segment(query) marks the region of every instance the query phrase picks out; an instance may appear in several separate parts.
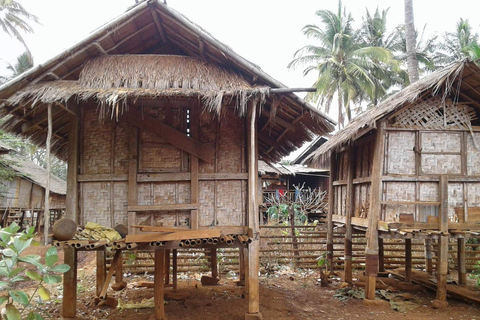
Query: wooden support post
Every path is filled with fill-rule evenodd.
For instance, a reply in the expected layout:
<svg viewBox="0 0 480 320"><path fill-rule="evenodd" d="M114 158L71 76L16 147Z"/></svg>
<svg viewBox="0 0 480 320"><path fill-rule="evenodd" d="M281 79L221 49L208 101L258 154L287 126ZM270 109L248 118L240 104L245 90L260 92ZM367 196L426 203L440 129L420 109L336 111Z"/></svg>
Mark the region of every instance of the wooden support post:
<svg viewBox="0 0 480 320"><path fill-rule="evenodd" d="M211 271L211 275L213 278L217 278L219 277L218 270L217 256L217 252L216 248L210 248L210 252L209 253L210 257Z"/></svg>
<svg viewBox="0 0 480 320"><path fill-rule="evenodd" d="M411 283L412 275L412 243L411 239L405 239L405 282L407 283Z"/></svg>
<svg viewBox="0 0 480 320"><path fill-rule="evenodd" d="M348 166L347 179L346 202L346 222L345 226L346 230L345 235L345 246L344 277L345 277L344 281L352 285L353 278L352 265L352 235L353 231L351 219L352 219L354 208L354 189L353 182L355 169L354 162L354 148L352 147L348 149Z"/></svg>
<svg viewBox="0 0 480 320"><path fill-rule="evenodd" d="M138 201L137 196L137 180L138 158L138 129L132 126L131 129L131 133L129 137L129 161L128 184L128 206L136 206ZM131 226L138 224L136 222L136 212L128 212L128 234L135 234L137 229Z"/></svg>
<svg viewBox="0 0 480 320"><path fill-rule="evenodd" d="M245 317L252 318L262 319L259 308L260 303L259 296L259 280L258 276L259 268L259 246L260 242L259 229L259 206L257 202L258 198L256 189L258 185L257 181L258 177L258 154L257 131L257 100L252 98L247 118L247 123L248 127L247 132L248 173L248 226L252 229L253 233L252 241L248 246L248 276L247 280L248 284L248 312Z"/></svg>
<svg viewBox="0 0 480 320"><path fill-rule="evenodd" d="M119 283L123 282L123 254L121 250L119 250L119 256L118 261L115 268L115 283Z"/></svg>
<svg viewBox="0 0 480 320"><path fill-rule="evenodd" d="M465 238L461 237L460 236L457 240L457 249L458 277L458 284L463 285L467 283L466 261L465 246Z"/></svg>
<svg viewBox="0 0 480 320"><path fill-rule="evenodd" d="M385 265L384 248L384 243L383 238L379 238L378 240L379 250L379 272L385 272Z"/></svg>
<svg viewBox="0 0 480 320"><path fill-rule="evenodd" d="M336 155L332 150L330 161L330 170L329 193L329 201L327 221L327 237L326 241L327 259L329 270L332 271L333 269L333 255L334 249L333 226L333 214L335 214L335 195L336 193L334 187L333 182L336 177L336 170L337 166Z"/></svg>
<svg viewBox="0 0 480 320"><path fill-rule="evenodd" d="M67 180L67 192L65 213L65 217L71 219L77 223L79 223L78 208L78 185L77 181L78 171L78 166L79 146L78 142L79 132L78 117L72 115L70 121L70 127L68 145L68 157Z"/></svg>
<svg viewBox="0 0 480 320"><path fill-rule="evenodd" d="M190 185L191 200L190 198L191 203L198 203L199 195L199 158L191 154L190 155L190 162L191 182L190 180L191 186ZM199 111L200 105L196 103L190 110L190 133L192 137L198 139L199 135L199 118L200 116ZM191 210L191 229L199 229L199 224L198 209L193 209L195 210Z"/></svg>
<svg viewBox="0 0 480 320"><path fill-rule="evenodd" d="M447 295L447 289L448 257L448 246L449 242L448 225L448 177L441 174L439 182L439 190L440 208L439 212L440 218L440 230L441 234L438 241L437 277L437 284L436 301L445 302L441 305L445 307Z"/></svg>
<svg viewBox="0 0 480 320"><path fill-rule="evenodd" d="M63 297L62 312L63 318L75 318L76 313L77 293L77 252L75 248L69 246L64 248L64 263L66 264L71 268L63 276Z"/></svg>
<svg viewBox="0 0 480 320"><path fill-rule="evenodd" d="M243 247L239 248L239 284L237 285L241 285L245 286L245 293L248 294L247 287L247 283L245 282L246 278L246 270L248 269L248 265L246 265L246 258L248 255L248 248L241 248Z"/></svg>
<svg viewBox="0 0 480 320"><path fill-rule="evenodd" d="M46 174L47 176L45 188L45 194L44 215L44 240L45 245L49 245L49 238L48 240L50 225L50 193L51 171L51 140L53 131L52 126L52 106L50 103L47 108L48 108L48 130L46 142L46 154L45 158L46 164Z"/></svg>
<svg viewBox="0 0 480 320"><path fill-rule="evenodd" d="M433 272L433 265L432 246L432 240L430 239L425 239L424 244L425 250L425 269L428 274L432 274Z"/></svg>
<svg viewBox="0 0 480 320"><path fill-rule="evenodd" d="M173 280L172 278L173 286L173 291L177 291L178 269L178 262L177 264L178 253L177 249L173 249L172 252L172 256L173 264L172 269L172 274Z"/></svg>
<svg viewBox="0 0 480 320"><path fill-rule="evenodd" d="M96 281L96 296L99 297L101 293L101 291L104 285L106 277L106 251L104 250L98 250L96 253L97 262Z"/></svg>
<svg viewBox="0 0 480 320"><path fill-rule="evenodd" d="M369 300L375 300L376 279L379 269L379 256L378 233L378 220L380 219L382 195L382 179L384 162L385 144L385 135L386 121L377 123L377 129L373 159L370 194L370 207L368 213L367 245L365 253L366 265L365 269L366 277L365 298Z"/></svg>
<svg viewBox="0 0 480 320"><path fill-rule="evenodd" d="M168 285L170 281L170 249L165 249L165 281L165 285Z"/></svg>
<svg viewBox="0 0 480 320"><path fill-rule="evenodd" d="M165 319L164 302L164 277L165 257L165 253L163 249L155 249L154 278L154 298L155 308L154 306L156 320L161 320Z"/></svg>

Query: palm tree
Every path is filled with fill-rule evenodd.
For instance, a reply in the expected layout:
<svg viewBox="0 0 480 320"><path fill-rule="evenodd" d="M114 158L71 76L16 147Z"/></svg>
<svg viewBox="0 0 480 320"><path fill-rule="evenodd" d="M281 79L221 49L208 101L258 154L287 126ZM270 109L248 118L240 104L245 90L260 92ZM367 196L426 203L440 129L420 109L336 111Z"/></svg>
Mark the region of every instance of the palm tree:
<svg viewBox="0 0 480 320"><path fill-rule="evenodd" d="M33 58L29 51L24 52L24 53L17 57L15 64L8 63L7 69L11 71L12 72L11 76L8 77L4 76L0 76L0 85L12 79L33 67Z"/></svg>
<svg viewBox="0 0 480 320"><path fill-rule="evenodd" d="M457 23L455 32L446 32L443 38L443 42L440 48L443 52L443 62L447 63L468 57L468 58L477 59L480 57L480 51L478 45L479 37L478 33L474 33L468 19L461 18Z"/></svg>
<svg viewBox="0 0 480 320"><path fill-rule="evenodd" d="M313 24L307 25L302 29L304 35L316 41L315 45L308 45L295 52L294 59L289 63L288 68L295 68L299 66L306 66L303 72L305 76L313 71L318 71L318 77L313 86L317 88L316 93L309 93L306 98L310 101L319 103L324 106L325 112L329 113L331 102L336 94L338 102L338 124L342 127L344 123L344 111L348 120L352 119L351 104L359 103L365 99L374 95L375 82L371 70L379 66L376 62L388 63L392 61L392 54L388 49L376 47L363 47L355 41L354 31L352 27L352 19L339 0L337 13L327 10L322 10L315 12L323 25L319 26Z"/></svg>
<svg viewBox="0 0 480 320"><path fill-rule="evenodd" d="M20 41L28 52L28 48L21 34L21 31L25 32L32 33L33 31L32 27L28 24L26 20L30 20L36 23L39 23L38 17L28 12L21 4L16 1L12 0L0 0L0 25L4 32Z"/></svg>
<svg viewBox="0 0 480 320"><path fill-rule="evenodd" d="M416 55L416 36L414 24L414 20L413 7L412 0L404 0L405 14L405 32L406 42L407 62L408 72L411 84L419 80L419 76L418 67L418 61Z"/></svg>
<svg viewBox="0 0 480 320"><path fill-rule="evenodd" d="M402 36L400 27L395 28L392 32L387 33L387 16L389 9L379 11L378 7L373 15L366 8L366 13L363 19L362 25L357 34L357 41L363 47L377 47L386 49L393 53L401 51L402 47ZM374 93L371 99L371 105L375 106L380 100L386 96L392 87L398 84L404 85L408 83L408 76L406 72L401 70L399 60L395 59L386 63L379 61L375 61L374 69L370 70L373 76L372 79L374 82Z"/></svg>

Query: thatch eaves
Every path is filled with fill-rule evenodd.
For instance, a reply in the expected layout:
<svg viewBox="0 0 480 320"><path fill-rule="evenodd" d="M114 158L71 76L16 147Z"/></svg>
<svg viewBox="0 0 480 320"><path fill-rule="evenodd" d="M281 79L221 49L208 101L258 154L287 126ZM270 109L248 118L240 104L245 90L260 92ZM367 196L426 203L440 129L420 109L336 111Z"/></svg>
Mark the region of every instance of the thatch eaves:
<svg viewBox="0 0 480 320"><path fill-rule="evenodd" d="M343 129L339 131L307 158L304 162L318 160L319 158L328 156L332 151L337 150L343 146L348 144L366 134L376 127L377 121L390 115L405 107L419 99L428 99L434 96L441 95L442 100L449 97L454 101L466 101L472 104L476 108L480 109L480 68L474 62L466 60L461 60L453 63L423 78L390 97L373 108L366 111L354 119Z"/></svg>
<svg viewBox="0 0 480 320"><path fill-rule="evenodd" d="M258 118L259 138L259 155L269 161L277 161L316 136L334 130L335 121L303 101L291 91L273 95L268 93L269 88L285 88L285 86L262 71L259 67L238 55L227 46L214 38L201 28L162 2L149 0L139 3L120 16L93 32L90 36L44 64L36 67L0 87L0 104L5 103L2 112L15 118L6 125L8 131L28 137L36 143L42 145L46 138L45 122L40 122L45 118L47 101L65 101L54 106L56 117L54 125L53 151L63 159L66 153L69 113L71 113L67 89L75 93L72 98L98 97L110 103L118 101L116 97L139 96L153 97L175 95L188 97L196 94L207 98L213 112L218 112L220 98L223 93L219 90L214 94L208 93L203 82L203 89L183 88L184 79L176 78L169 82L176 82L182 85L181 89L167 89L161 90L142 87L137 88L131 87L126 90L119 86L106 87L100 83L108 78L103 76L91 78L84 83L80 83L81 73L86 71L93 62L99 63L110 56L142 55L187 56L214 65L227 72L230 76L234 74L249 86L239 91L249 93L257 100L257 94L266 98ZM101 86L87 90L89 81ZM186 85L196 87L195 83L187 80ZM146 83L152 83L148 73ZM132 78L132 85L137 80ZM238 88L238 83L231 87ZM29 97L34 99L24 100Z"/></svg>

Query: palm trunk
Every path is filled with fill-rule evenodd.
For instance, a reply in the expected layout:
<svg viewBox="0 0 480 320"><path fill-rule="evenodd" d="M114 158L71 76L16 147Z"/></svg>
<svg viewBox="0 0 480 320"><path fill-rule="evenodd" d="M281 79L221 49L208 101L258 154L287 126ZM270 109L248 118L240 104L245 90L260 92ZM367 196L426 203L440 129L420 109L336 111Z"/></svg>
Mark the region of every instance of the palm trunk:
<svg viewBox="0 0 480 320"><path fill-rule="evenodd" d="M418 61L416 55L416 45L414 19L413 7L412 0L404 0L405 12L405 25L406 39L407 61L407 65L410 83L416 82L419 78L418 65Z"/></svg>
<svg viewBox="0 0 480 320"><path fill-rule="evenodd" d="M344 126L343 109L343 103L340 89L339 91L337 91L338 99L338 122L339 128L343 128ZM338 87L340 88L340 86Z"/></svg>

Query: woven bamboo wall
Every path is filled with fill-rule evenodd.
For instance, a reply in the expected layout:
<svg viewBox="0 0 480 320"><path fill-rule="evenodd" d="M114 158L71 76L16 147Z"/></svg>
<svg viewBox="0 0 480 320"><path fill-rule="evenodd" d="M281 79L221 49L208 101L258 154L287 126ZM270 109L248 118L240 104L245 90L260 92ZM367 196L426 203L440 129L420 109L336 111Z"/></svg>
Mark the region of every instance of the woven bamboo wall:
<svg viewBox="0 0 480 320"><path fill-rule="evenodd" d="M471 176L480 175L480 133L476 132L475 133L467 135L466 150L467 148L467 174Z"/></svg>
<svg viewBox="0 0 480 320"><path fill-rule="evenodd" d="M95 106L82 106L81 147L81 175L88 176L88 180L80 183L81 224L92 221L108 226L113 226L119 223L127 224L128 181L107 181L110 174L118 179L119 175L127 176L129 168L129 139L131 135L131 126L120 118L119 122L107 120L103 123L99 122ZM166 123L180 131L187 132L197 121L199 125L198 140L215 148L215 156L212 162L199 161L199 173L239 174L245 171L245 135L244 118L239 118L236 114L234 108L227 108L220 122L219 117L200 111L200 119L192 119L190 112L191 105L184 101L163 101L152 107L145 107L143 111L145 115ZM246 201L246 181L235 178L226 180L224 177L218 180L199 180L199 226L239 226L245 224ZM140 128L138 139L138 174L185 173L190 172L190 157L187 153L168 143L161 137ZM137 205L191 204L190 181L182 179L175 181L175 175L171 175L173 181L157 182L137 182ZM160 211L137 212L137 224L144 224L162 226L190 226L190 210L176 210L170 212ZM104 175L95 182L95 175Z"/></svg>
<svg viewBox="0 0 480 320"><path fill-rule="evenodd" d="M387 143L386 166L387 173L392 174L408 174L413 175L417 172L415 169L416 165L414 147L415 149L415 139L416 137L415 132L399 132L395 131L393 132L389 132L387 136Z"/></svg>

